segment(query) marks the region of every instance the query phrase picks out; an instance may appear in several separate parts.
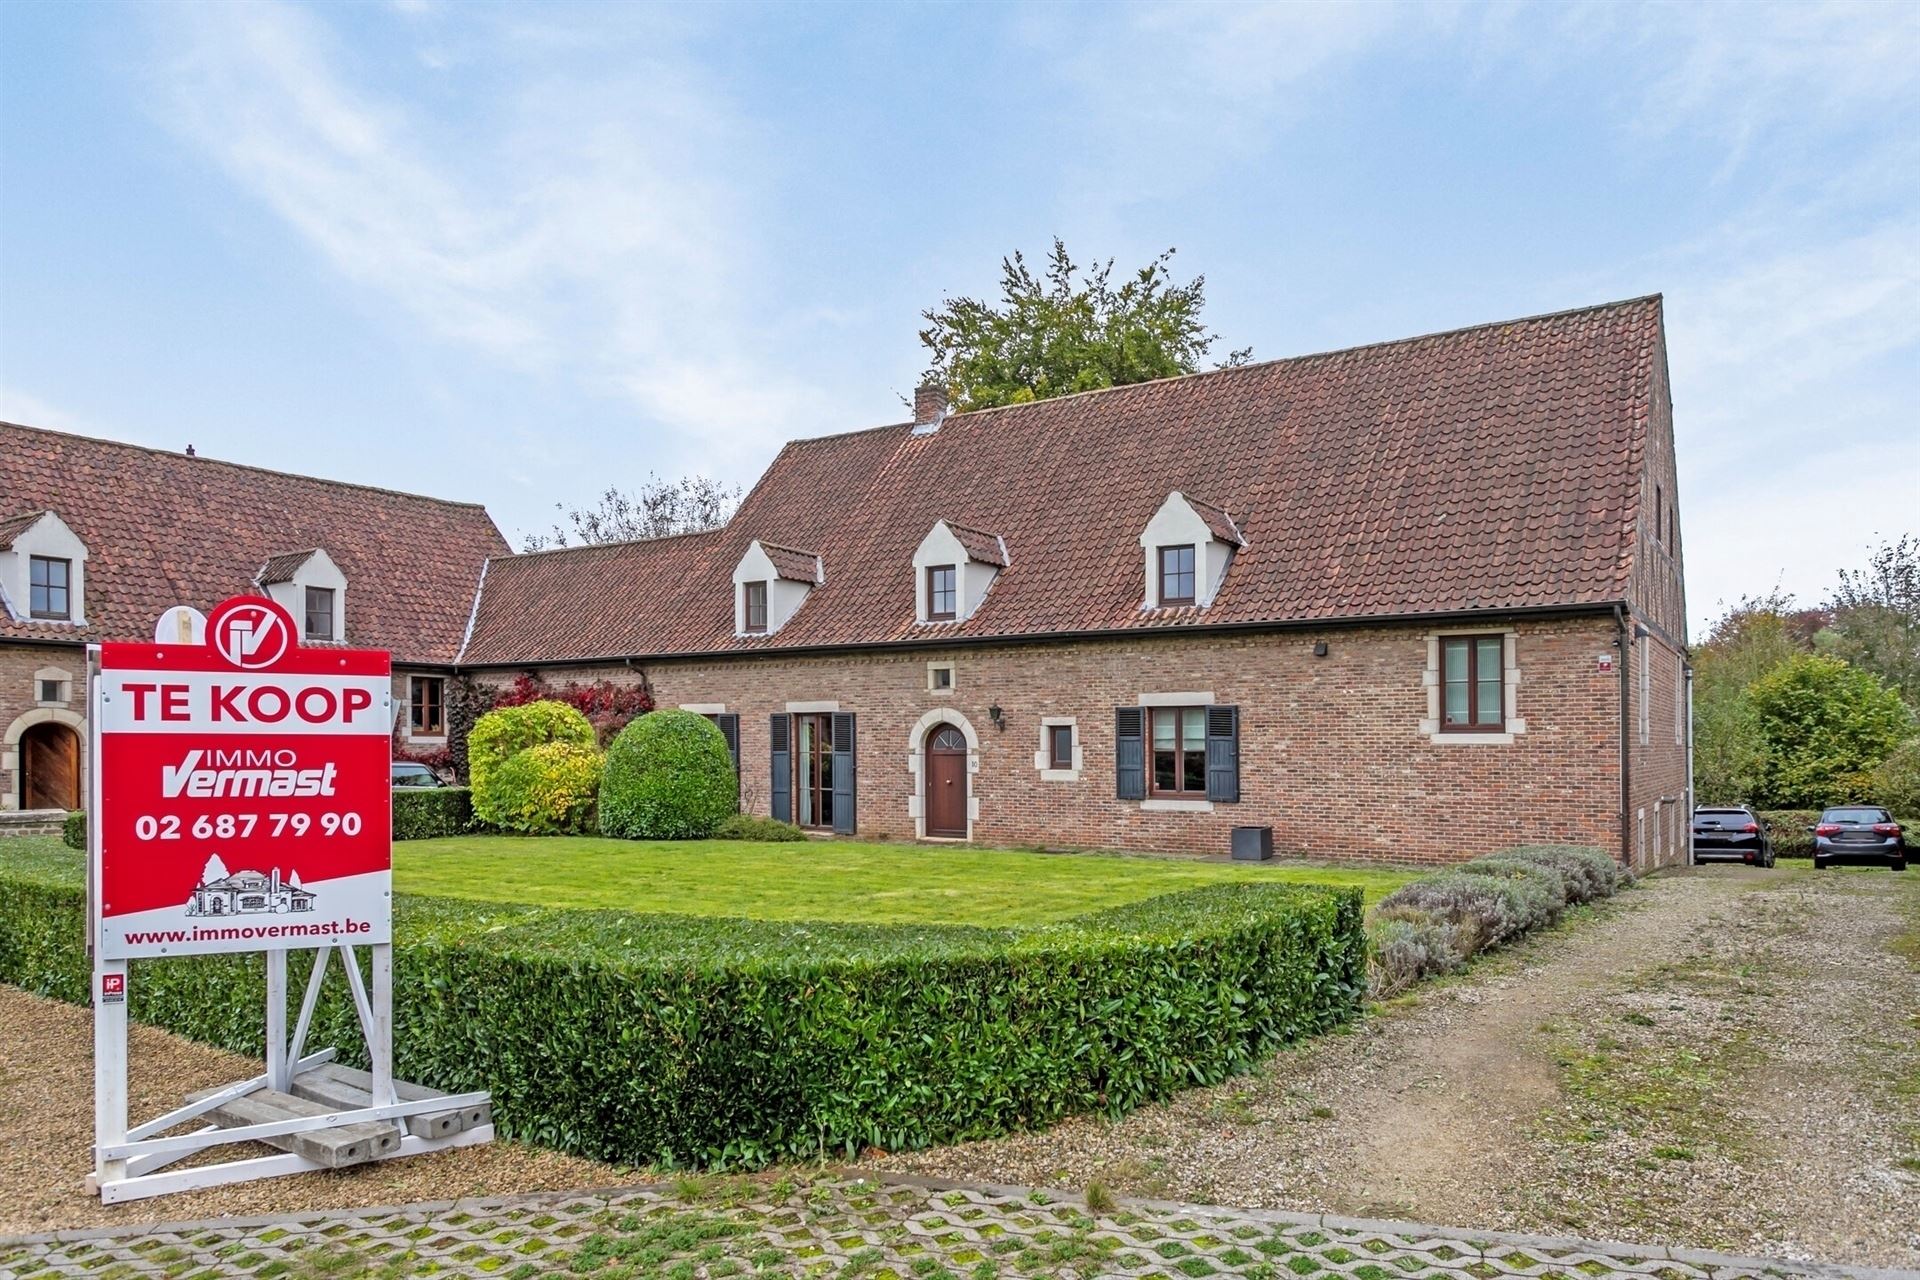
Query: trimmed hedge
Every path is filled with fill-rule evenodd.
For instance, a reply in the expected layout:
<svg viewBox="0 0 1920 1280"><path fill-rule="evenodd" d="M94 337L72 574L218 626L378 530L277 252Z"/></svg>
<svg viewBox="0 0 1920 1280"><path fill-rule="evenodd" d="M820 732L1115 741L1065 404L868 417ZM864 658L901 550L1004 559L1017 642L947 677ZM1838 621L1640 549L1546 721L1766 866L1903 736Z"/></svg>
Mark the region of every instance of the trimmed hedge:
<svg viewBox="0 0 1920 1280"><path fill-rule="evenodd" d="M394 840L428 839L465 833L474 827L471 791L466 787L414 788L394 788L392 823Z"/></svg>
<svg viewBox="0 0 1920 1280"><path fill-rule="evenodd" d="M1571 846L1530 846L1501 851L1409 882L1380 900L1368 922L1370 987L1375 998L1388 998L1431 976L1454 971L1478 952L1501 945L1558 920L1568 906L1608 897L1630 881L1630 875L1602 850Z"/></svg>
<svg viewBox="0 0 1920 1280"><path fill-rule="evenodd" d="M796 824L750 814L735 814L723 821L714 829L713 838L717 839L762 842L800 842L808 839L806 833Z"/></svg>
<svg viewBox="0 0 1920 1280"><path fill-rule="evenodd" d="M554 742L565 742L592 750L597 746L593 727L581 712L563 703L544 700L492 710L479 718L468 736L468 773L476 817L493 826L503 825L492 787L495 774L511 757L528 748Z"/></svg>
<svg viewBox="0 0 1920 1280"><path fill-rule="evenodd" d="M609 745L599 793L599 830L606 836L630 839L682 839L707 837L738 810L738 779L724 735L710 720L699 714L678 710L655 710L629 723Z"/></svg>
<svg viewBox="0 0 1920 1280"><path fill-rule="evenodd" d="M87 814L81 810L69 811L64 820L62 830L62 840L69 847L77 850L86 851L88 842Z"/></svg>
<svg viewBox="0 0 1920 1280"><path fill-rule="evenodd" d="M1244 1071L1280 1045L1344 1021L1364 992L1366 954L1359 890L1218 884L1029 931L804 924L572 911L397 897L395 936L396 1069L403 1077L450 1090L489 1088L502 1134L606 1161L733 1166L961 1141L1049 1123L1073 1112L1121 1113L1143 1102ZM0 853L0 980L80 1004L88 995L78 878L23 864L9 869ZM254 955L136 961L130 995L134 1018L237 1051L259 1055L262 961ZM343 983L332 983L321 1003L309 1043L359 1052Z"/></svg>

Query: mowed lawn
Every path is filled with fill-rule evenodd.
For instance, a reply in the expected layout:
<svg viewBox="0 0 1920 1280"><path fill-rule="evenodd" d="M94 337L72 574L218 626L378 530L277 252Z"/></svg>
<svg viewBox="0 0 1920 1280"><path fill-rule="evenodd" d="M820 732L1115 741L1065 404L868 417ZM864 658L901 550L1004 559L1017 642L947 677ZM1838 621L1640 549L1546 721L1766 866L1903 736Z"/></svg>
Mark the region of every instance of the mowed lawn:
<svg viewBox="0 0 1920 1280"><path fill-rule="evenodd" d="M1360 886L1370 903L1412 877L1415 872L1273 862L1258 864L1096 854L1057 854L833 841L762 843L721 841L642 842L590 837L465 836L395 843L395 889L403 893L564 907L765 919L996 926L1051 923L1093 911L1213 882L1242 880Z"/></svg>

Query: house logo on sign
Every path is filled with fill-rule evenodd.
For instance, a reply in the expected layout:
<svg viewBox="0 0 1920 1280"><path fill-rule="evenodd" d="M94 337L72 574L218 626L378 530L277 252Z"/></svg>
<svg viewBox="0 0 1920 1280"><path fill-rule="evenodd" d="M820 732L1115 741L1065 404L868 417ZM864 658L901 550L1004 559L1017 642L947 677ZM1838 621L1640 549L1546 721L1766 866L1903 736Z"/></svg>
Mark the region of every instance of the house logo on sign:
<svg viewBox="0 0 1920 1280"><path fill-rule="evenodd" d="M245 670L259 670L276 665L294 644L293 622L285 610L267 600L233 599L215 609L206 624L208 639L221 656L236 667Z"/></svg>

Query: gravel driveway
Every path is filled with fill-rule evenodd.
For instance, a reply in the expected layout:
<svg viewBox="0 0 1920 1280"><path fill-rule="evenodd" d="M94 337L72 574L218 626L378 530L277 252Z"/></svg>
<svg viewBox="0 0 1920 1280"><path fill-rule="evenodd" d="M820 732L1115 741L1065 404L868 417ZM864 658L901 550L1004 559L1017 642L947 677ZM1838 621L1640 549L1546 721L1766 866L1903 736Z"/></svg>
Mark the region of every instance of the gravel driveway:
<svg viewBox="0 0 1920 1280"><path fill-rule="evenodd" d="M988 1182L1079 1187L1098 1182L1121 1194L1616 1238L1877 1265L1920 1266L1920 876L1867 870L1814 873L1804 864L1769 872L1722 866L1657 877L1580 922L1478 965L1466 977L1431 986L1344 1034L1312 1041L1274 1059L1262 1072L1142 1110L1116 1123L1083 1118L1042 1133L874 1160L883 1169Z"/></svg>

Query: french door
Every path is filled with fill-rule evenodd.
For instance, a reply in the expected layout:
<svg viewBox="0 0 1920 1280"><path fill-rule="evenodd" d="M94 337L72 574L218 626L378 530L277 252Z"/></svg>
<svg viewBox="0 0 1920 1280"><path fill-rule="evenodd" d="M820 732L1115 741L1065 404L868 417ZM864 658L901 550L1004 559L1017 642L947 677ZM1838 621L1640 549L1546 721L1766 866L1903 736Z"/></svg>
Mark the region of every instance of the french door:
<svg viewBox="0 0 1920 1280"><path fill-rule="evenodd" d="M828 714L799 714L794 717L795 745L793 756L793 786L797 824L805 828L828 829L833 828L833 755L832 716Z"/></svg>

